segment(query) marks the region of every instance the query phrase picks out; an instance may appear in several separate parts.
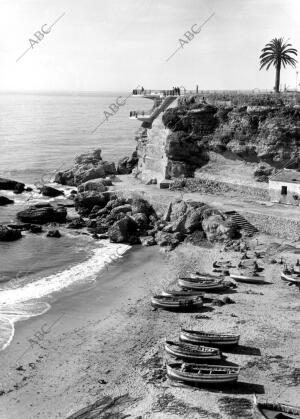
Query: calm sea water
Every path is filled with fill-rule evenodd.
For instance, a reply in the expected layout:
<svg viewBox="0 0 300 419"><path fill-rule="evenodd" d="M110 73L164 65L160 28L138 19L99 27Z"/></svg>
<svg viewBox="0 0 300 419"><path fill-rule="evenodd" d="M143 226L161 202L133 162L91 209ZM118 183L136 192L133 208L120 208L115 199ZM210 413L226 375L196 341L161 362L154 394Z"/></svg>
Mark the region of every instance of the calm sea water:
<svg viewBox="0 0 300 419"><path fill-rule="evenodd" d="M44 175L49 175L59 168L64 169L71 165L75 156L96 148L101 148L103 159L116 161L121 157L131 154L136 146L134 136L141 123L128 118L130 110L150 109L152 103L144 99L129 97L119 111L109 118L92 134L94 128L105 119L104 111L111 112L109 108L118 96L127 97L129 92L109 94L0 94L0 177L6 177L32 185ZM0 349L8 346L14 334L14 322L35 315L39 315L48 310L57 292L94 280L112 254L120 253L127 250L127 246L110 244L104 241L96 242L87 236L79 235L75 232L63 230L63 236L59 239L46 238L45 234L37 235L26 233L22 239L13 243L0 242ZM40 202L42 198L35 192L33 200L28 201L29 194L15 195L6 191L0 191L2 195L8 196L15 200L15 204L0 208L0 224L14 222L16 213L30 203Z"/></svg>

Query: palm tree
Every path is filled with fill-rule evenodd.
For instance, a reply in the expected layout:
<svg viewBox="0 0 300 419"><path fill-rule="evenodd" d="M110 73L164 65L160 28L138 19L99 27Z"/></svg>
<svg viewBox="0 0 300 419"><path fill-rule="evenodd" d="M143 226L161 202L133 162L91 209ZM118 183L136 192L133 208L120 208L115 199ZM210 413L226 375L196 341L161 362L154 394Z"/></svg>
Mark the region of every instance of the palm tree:
<svg viewBox="0 0 300 419"><path fill-rule="evenodd" d="M286 65L296 66L297 61L291 54L297 55L297 50L293 48L291 44L285 42L283 38L274 38L262 49L262 53L260 56L260 70L266 66L267 71L273 63L276 69L275 88L275 92L279 92L280 81L280 77L281 65L285 68Z"/></svg>

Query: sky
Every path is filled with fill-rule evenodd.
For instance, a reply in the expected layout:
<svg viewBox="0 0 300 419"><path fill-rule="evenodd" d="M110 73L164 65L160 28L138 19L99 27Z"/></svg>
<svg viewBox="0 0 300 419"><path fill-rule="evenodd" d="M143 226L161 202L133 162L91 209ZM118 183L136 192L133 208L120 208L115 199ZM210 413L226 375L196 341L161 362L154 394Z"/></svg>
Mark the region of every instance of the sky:
<svg viewBox="0 0 300 419"><path fill-rule="evenodd" d="M194 89L197 84L200 90L273 89L275 76L274 68L259 71L259 54L265 44L275 37L285 37L300 51L300 0L294 0L7 0L0 0L0 91L130 91L138 86L155 89L168 89L174 86L183 86L187 89ZM296 69L290 68L282 71L281 87L296 88ZM34 34L43 27L45 31L60 17L48 33L38 41ZM198 33L189 41L184 34L193 27L196 31L210 17ZM169 56L178 49L177 53L167 61ZM27 50L26 54L16 61Z"/></svg>

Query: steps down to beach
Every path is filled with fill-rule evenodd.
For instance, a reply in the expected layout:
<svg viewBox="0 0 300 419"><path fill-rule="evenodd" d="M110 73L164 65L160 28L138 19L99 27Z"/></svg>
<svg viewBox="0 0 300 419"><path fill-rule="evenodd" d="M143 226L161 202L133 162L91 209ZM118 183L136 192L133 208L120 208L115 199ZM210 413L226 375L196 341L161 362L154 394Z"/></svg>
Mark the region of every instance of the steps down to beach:
<svg viewBox="0 0 300 419"><path fill-rule="evenodd" d="M252 235L258 233L258 229L255 227L249 222L241 215L238 212L234 211L228 211L224 213L230 217L230 221L233 226L236 226L245 231L249 234Z"/></svg>

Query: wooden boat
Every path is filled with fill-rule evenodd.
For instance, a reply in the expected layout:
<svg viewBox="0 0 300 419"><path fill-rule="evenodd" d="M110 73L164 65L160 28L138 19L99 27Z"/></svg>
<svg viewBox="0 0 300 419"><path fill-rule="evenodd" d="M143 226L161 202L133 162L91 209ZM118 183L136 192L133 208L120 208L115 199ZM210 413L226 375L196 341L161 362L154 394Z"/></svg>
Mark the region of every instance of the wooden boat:
<svg viewBox="0 0 300 419"><path fill-rule="evenodd" d="M167 373L168 377L172 380L181 381L190 383L201 384L220 384L236 382L238 378L239 371L239 367L202 364L182 363L171 363L167 365Z"/></svg>
<svg viewBox="0 0 300 419"><path fill-rule="evenodd" d="M181 329L180 335L179 337L180 341L195 344L202 345L206 345L214 347L234 346L238 344L240 336L239 335L208 332L193 330Z"/></svg>
<svg viewBox="0 0 300 419"><path fill-rule="evenodd" d="M183 288L201 290L203 291L208 290L210 291L215 290L220 290L226 288L226 286L223 281L223 279L210 279L194 278L190 277L188 278L179 278L178 281L179 286Z"/></svg>
<svg viewBox="0 0 300 419"><path fill-rule="evenodd" d="M183 297L194 296L199 296L204 297L205 294L201 291L197 290L163 290L162 293L163 296Z"/></svg>
<svg viewBox="0 0 300 419"><path fill-rule="evenodd" d="M295 284L299 284L300 286L300 275L298 274L286 273L288 272L282 271L281 274L281 279L288 282Z"/></svg>
<svg viewBox="0 0 300 419"><path fill-rule="evenodd" d="M195 274L190 274L190 277L193 278L205 279L210 280L208 279L217 280L223 279L223 276L219 275L211 274L207 273L203 273L196 271Z"/></svg>
<svg viewBox="0 0 300 419"><path fill-rule="evenodd" d="M187 344L182 342L177 342L166 340L165 345L165 351L169 354L175 357L180 358L187 360L194 361L192 362L198 361L202 362L206 360L221 360L221 353L219 349L196 345Z"/></svg>
<svg viewBox="0 0 300 419"><path fill-rule="evenodd" d="M160 295L156 295L152 297L151 302L152 306L156 308L160 308L170 310L181 310L192 309L197 308L203 306L203 302L202 298L198 296L182 297L171 297Z"/></svg>
<svg viewBox="0 0 300 419"><path fill-rule="evenodd" d="M280 403L263 403L257 402L255 395L254 398L254 418L257 419L265 418L266 419L300 419L300 407L292 406Z"/></svg>
<svg viewBox="0 0 300 419"><path fill-rule="evenodd" d="M230 274L230 277L236 281L239 282L251 283L256 284L261 284L266 283L265 278L264 276L249 276L237 274Z"/></svg>

